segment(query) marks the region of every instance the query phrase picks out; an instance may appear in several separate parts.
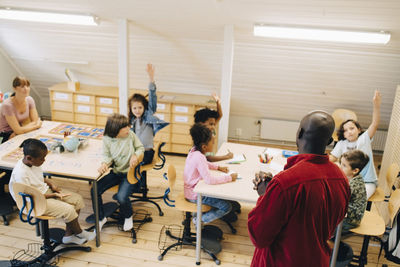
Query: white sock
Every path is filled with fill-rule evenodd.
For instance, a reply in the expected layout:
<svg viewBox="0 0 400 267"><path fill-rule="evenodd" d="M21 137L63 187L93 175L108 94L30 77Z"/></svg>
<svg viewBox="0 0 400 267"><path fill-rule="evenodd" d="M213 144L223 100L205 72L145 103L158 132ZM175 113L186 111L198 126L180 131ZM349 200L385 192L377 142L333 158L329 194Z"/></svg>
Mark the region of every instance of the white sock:
<svg viewBox="0 0 400 267"><path fill-rule="evenodd" d="M83 229L81 233L76 235L77 237L82 238L83 238L89 241L93 240L96 236L95 232L89 232L85 230L84 231Z"/></svg>
<svg viewBox="0 0 400 267"><path fill-rule="evenodd" d="M99 230L101 233L102 228L107 221L107 219L105 216L103 219L99 221Z"/></svg>
<svg viewBox="0 0 400 267"><path fill-rule="evenodd" d="M132 229L133 227L133 221L132 216L128 218L125 218L124 225L123 224L123 229L124 231L128 231Z"/></svg>
<svg viewBox="0 0 400 267"><path fill-rule="evenodd" d="M70 236L65 236L62 238L62 242L65 244L73 244L80 245L88 241L84 238L81 238L76 235L72 235Z"/></svg>

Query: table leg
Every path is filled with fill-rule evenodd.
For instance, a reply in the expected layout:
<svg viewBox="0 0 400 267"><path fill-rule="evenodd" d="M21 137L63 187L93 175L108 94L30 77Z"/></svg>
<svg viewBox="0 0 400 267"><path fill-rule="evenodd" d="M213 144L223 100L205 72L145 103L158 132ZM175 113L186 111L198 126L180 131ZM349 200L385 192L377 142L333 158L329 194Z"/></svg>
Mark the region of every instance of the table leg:
<svg viewBox="0 0 400 267"><path fill-rule="evenodd" d="M99 221L99 212L98 199L98 195L97 180L94 180L93 183L93 189L95 198L94 201L94 210L95 222L96 240L96 247L99 247L100 245L100 240Z"/></svg>
<svg viewBox="0 0 400 267"><path fill-rule="evenodd" d="M342 229L343 221L341 221L339 225L337 227L333 252L331 258L331 260L330 267L334 267L336 266L336 262L339 249L339 246L341 238Z"/></svg>
<svg viewBox="0 0 400 267"><path fill-rule="evenodd" d="M201 249L201 231L202 213L202 208L201 210L202 202L202 196L203 195L199 194L197 196L197 218L196 237L196 265L200 265Z"/></svg>

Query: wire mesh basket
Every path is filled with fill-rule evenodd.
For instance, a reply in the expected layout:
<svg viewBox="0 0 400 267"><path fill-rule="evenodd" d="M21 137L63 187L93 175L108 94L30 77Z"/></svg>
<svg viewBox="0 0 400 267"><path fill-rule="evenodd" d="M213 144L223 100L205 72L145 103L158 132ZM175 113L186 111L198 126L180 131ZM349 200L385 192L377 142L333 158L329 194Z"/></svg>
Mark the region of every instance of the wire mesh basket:
<svg viewBox="0 0 400 267"><path fill-rule="evenodd" d="M42 248L42 244L38 243L29 243L28 245L28 249L26 250L21 250L16 253L13 258L10 262L11 266L18 267L22 266L26 267L41 266L56 266L56 265L58 261L58 255L49 260L51 261L44 264L40 262L36 262L32 263L34 260L44 253L44 251Z"/></svg>
<svg viewBox="0 0 400 267"><path fill-rule="evenodd" d="M151 214L151 213L146 210L142 209L137 209L139 210L134 211L132 216L133 222L133 229L134 229L136 233L140 230L141 226L146 223L152 221ZM123 231L123 219L120 218L120 223L119 221L118 226L119 230Z"/></svg>
<svg viewBox="0 0 400 267"><path fill-rule="evenodd" d="M164 225L161 229L159 237L158 246L161 252L162 251L166 249L166 248L175 243L180 239L182 238L183 227L179 225ZM175 250L180 250L182 249L182 245L175 247Z"/></svg>

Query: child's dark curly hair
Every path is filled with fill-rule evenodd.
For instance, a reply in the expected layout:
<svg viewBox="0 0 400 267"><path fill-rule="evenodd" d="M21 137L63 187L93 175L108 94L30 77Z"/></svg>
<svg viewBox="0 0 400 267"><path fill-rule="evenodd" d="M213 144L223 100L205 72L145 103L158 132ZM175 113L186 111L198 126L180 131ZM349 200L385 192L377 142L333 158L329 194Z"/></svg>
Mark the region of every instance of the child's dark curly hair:
<svg viewBox="0 0 400 267"><path fill-rule="evenodd" d="M345 158L348 162L350 166L352 169L353 170L357 168L361 171L368 163L369 162L369 158L367 154L366 154L360 150L351 150L342 154L341 158L339 159Z"/></svg>
<svg viewBox="0 0 400 267"><path fill-rule="evenodd" d="M338 130L337 131L338 140L345 140L346 138L344 136L344 125L349 122L353 122L358 129L360 130L360 134L359 134L360 136L363 132L361 126L357 121L350 119L348 120L347 120L341 123L341 124Z"/></svg>
<svg viewBox="0 0 400 267"><path fill-rule="evenodd" d="M144 113L148 108L148 101L145 96L141 94L135 93L129 98L128 103L128 107L129 111L128 115L129 121L132 121L132 118L136 118L134 114L132 112L132 103L135 102L141 102L144 107Z"/></svg>
<svg viewBox="0 0 400 267"><path fill-rule="evenodd" d="M196 123L191 127L190 132L193 141L194 147L195 145L196 150L201 151L201 146L203 145L207 145L210 141L212 137L212 133L210 129L203 125L198 123Z"/></svg>
<svg viewBox="0 0 400 267"><path fill-rule="evenodd" d="M20 148L23 148L23 152L25 156L29 156L28 155L34 158L38 158L41 154L43 151L47 152L47 148L45 144L41 141L37 139L32 138L28 138L21 143Z"/></svg>
<svg viewBox="0 0 400 267"><path fill-rule="evenodd" d="M219 117L219 115L217 111L209 109L210 108L205 108L198 110L194 115L195 123L204 123L210 118L214 118L217 120Z"/></svg>

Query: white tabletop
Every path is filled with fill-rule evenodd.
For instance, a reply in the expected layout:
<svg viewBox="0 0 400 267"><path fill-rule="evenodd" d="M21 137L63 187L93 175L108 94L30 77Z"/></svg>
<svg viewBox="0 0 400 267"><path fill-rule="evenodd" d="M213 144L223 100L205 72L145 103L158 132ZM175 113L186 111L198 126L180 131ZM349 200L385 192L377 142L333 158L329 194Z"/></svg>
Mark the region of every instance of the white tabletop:
<svg viewBox="0 0 400 267"><path fill-rule="evenodd" d="M70 152L66 151L60 154L55 152L50 153L46 156L46 160L42 166L43 172L58 175L62 175L76 177L81 177L87 179L96 179L99 175L97 170L100 165L102 158L102 140L88 138L88 145L82 148L79 148L77 152ZM42 127L40 129L23 134L17 136L0 145L0 166L3 167L13 168L17 161L12 161L3 159L3 156L14 150L27 138L34 138L41 135L49 136L64 137L61 135L49 134L49 131L62 123L58 122L48 121L43 121Z"/></svg>
<svg viewBox="0 0 400 267"><path fill-rule="evenodd" d="M253 185L252 181L255 177L255 173L261 170L266 172L270 172L274 175L281 171L286 163L286 158L282 157L282 149L268 148L264 147L225 142L218 151L217 155L223 155L230 151L234 154L244 154L247 160L239 164L228 164L229 160L218 162L214 162L221 166L227 166L229 169L238 173L240 178L234 182L215 185L211 185L207 184L202 180L198 183L194 189L194 192L202 194L202 195L224 199L233 200L252 203L256 203L259 196L255 190L253 190ZM267 164L261 163L259 160L258 155L264 152L266 148L268 155L273 156L273 160Z"/></svg>

